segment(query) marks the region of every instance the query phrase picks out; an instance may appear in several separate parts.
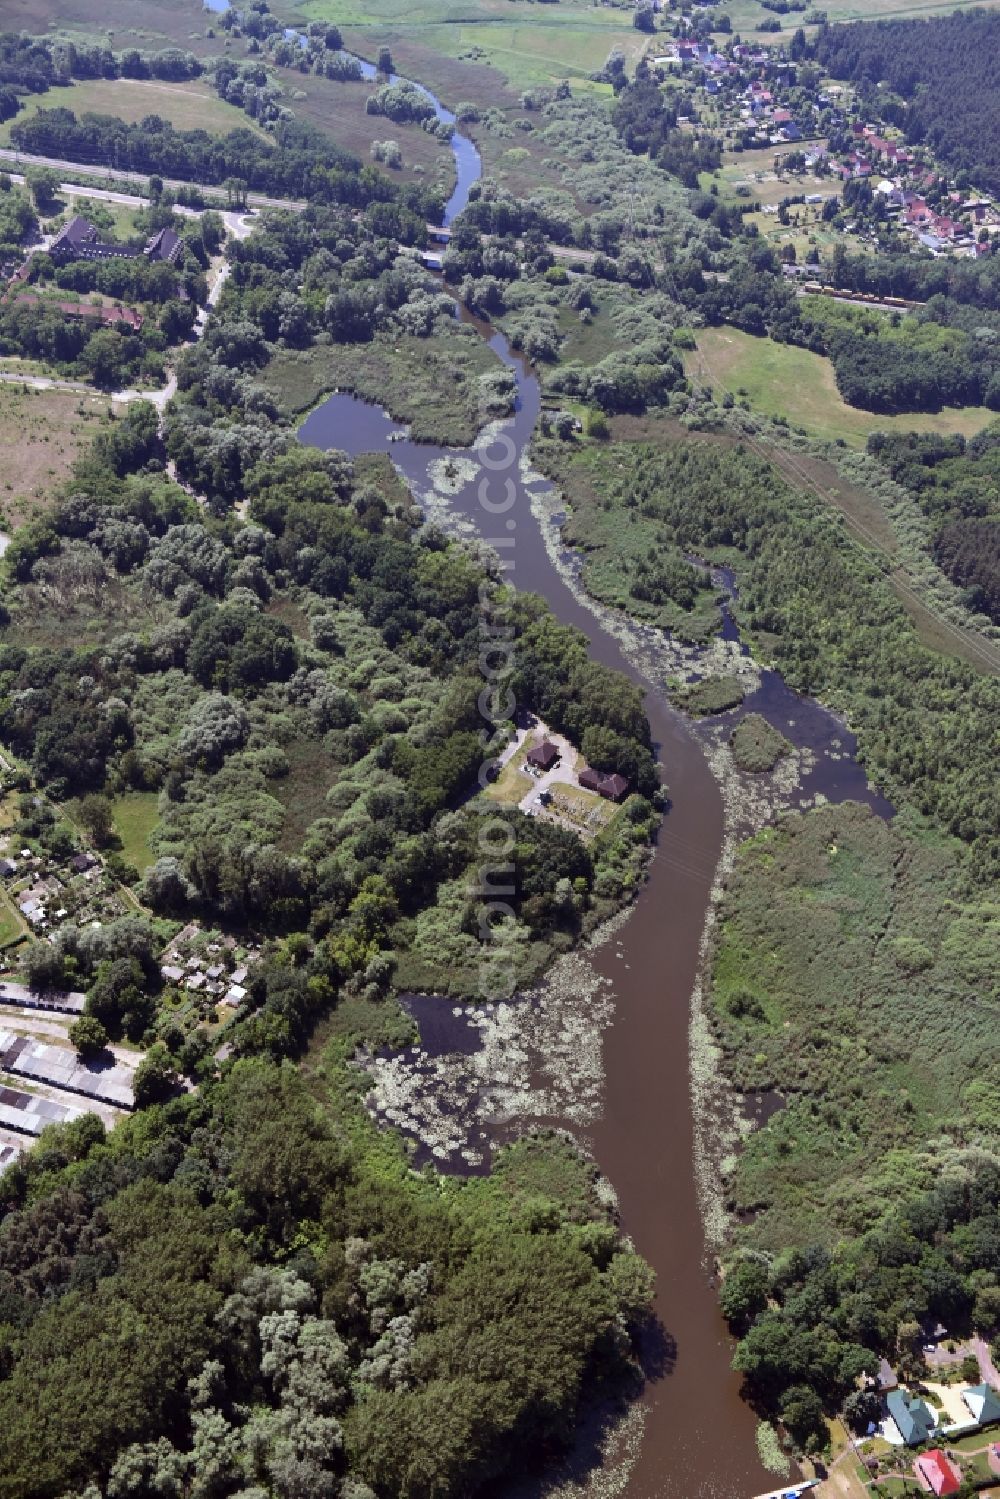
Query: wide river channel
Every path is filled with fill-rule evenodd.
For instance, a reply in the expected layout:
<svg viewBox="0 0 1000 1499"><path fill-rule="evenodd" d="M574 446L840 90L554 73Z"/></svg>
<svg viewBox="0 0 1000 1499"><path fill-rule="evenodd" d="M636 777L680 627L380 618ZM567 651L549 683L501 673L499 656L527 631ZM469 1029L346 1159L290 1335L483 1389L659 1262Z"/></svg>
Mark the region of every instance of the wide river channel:
<svg viewBox="0 0 1000 1499"><path fill-rule="evenodd" d="M604 1107L586 1134L600 1168L617 1190L623 1226L657 1274L657 1314L664 1335L647 1353L646 1417L637 1456L623 1491L631 1499L746 1499L774 1488L778 1480L760 1464L755 1441L756 1418L740 1396L740 1380L731 1368L732 1344L719 1312L707 1256L695 1172L695 1142L689 1063L689 1016L710 892L723 845L724 804L701 739L627 658L618 640L569 585L546 547L542 521L532 512L532 491L544 486L525 478L517 460L528 450L541 405L540 385L529 367L493 329L477 325L518 381L515 415L497 425L495 495L510 480L510 503L492 517L482 508L477 480L460 483L447 503L490 541L501 539L511 582L544 597L559 620L585 633L594 658L640 682L671 802L648 879L613 943L593 953L593 963L614 985L615 1020L604 1034ZM300 431L303 442L350 453L387 452L418 496L431 488L428 471L455 454L402 437L387 414L339 392L311 413ZM891 811L869 788L852 754L853 742L833 716L789 691L774 673L766 673L748 706L766 714L782 731L822 756L825 743L846 744L848 753L827 757L813 774L814 786L833 802L853 797ZM462 210L482 167L474 142L456 133L453 143L458 180L446 213L449 221ZM440 119L454 120L435 99Z"/></svg>

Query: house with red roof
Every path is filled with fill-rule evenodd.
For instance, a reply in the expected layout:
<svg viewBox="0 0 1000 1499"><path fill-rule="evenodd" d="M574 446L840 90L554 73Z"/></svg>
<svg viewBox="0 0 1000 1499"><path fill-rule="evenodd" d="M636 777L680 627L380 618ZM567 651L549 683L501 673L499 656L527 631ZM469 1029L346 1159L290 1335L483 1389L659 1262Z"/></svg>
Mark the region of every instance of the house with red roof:
<svg viewBox="0 0 1000 1499"><path fill-rule="evenodd" d="M961 1480L960 1472L940 1449L932 1449L915 1460L914 1468L918 1481L925 1490L937 1496L953 1495L959 1491Z"/></svg>
<svg viewBox="0 0 1000 1499"><path fill-rule="evenodd" d="M908 225L923 227L930 224L935 217L933 210L929 208L924 199L917 197L910 202L906 209L905 218Z"/></svg>

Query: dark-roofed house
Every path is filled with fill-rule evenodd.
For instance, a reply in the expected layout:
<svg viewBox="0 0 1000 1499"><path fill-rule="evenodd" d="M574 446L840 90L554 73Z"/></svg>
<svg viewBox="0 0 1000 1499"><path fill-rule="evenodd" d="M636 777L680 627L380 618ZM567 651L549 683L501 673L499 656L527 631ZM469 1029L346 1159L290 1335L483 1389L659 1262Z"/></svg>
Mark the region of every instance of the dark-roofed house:
<svg viewBox="0 0 1000 1499"><path fill-rule="evenodd" d="M888 1361L884 1358L880 1361L877 1373L877 1385L880 1392L885 1394L898 1388L898 1378Z"/></svg>
<svg viewBox="0 0 1000 1499"><path fill-rule="evenodd" d="M886 1403L890 1415L905 1445L915 1446L927 1440L936 1427L937 1421L934 1412L924 1401L909 1395L905 1389L896 1389L887 1394Z"/></svg>
<svg viewBox="0 0 1000 1499"><path fill-rule="evenodd" d="M548 739L544 739L541 743L529 751L526 757L527 763L538 770L547 771L559 760L559 752L557 746Z"/></svg>
<svg viewBox="0 0 1000 1499"><path fill-rule="evenodd" d="M178 258L183 248L181 239L171 227L164 227L151 237L144 248L143 253L148 260L156 262L165 262L173 265Z"/></svg>
<svg viewBox="0 0 1000 1499"><path fill-rule="evenodd" d="M1000 1395L988 1384L982 1383L976 1386L962 1389L962 1398L977 1424L983 1426L1000 1422Z"/></svg>
<svg viewBox="0 0 1000 1499"><path fill-rule="evenodd" d="M579 774L579 785L610 800L619 801L628 789L628 781L618 773L607 773L588 767Z"/></svg>
<svg viewBox="0 0 1000 1499"><path fill-rule="evenodd" d="M171 227L161 228L141 247L100 240L98 229L88 220L80 216L76 216L66 224L53 241L49 250L50 256L57 260L83 259L98 260L121 258L137 259L143 257L152 262L175 264L183 248L183 242Z"/></svg>
<svg viewBox="0 0 1000 1499"><path fill-rule="evenodd" d="M82 216L75 216L58 234L49 248L49 255L56 260L82 259L99 260L119 258L138 258L144 252L139 248L100 240L98 228Z"/></svg>

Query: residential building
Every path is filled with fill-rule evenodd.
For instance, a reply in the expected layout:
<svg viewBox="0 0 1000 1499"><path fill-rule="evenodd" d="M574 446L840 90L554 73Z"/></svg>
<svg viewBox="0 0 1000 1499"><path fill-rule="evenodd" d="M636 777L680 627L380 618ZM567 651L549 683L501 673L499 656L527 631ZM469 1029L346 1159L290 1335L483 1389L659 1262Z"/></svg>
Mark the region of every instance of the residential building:
<svg viewBox="0 0 1000 1499"><path fill-rule="evenodd" d="M628 788L628 781L618 773L607 773L588 767L579 774L579 785L585 789L591 790L608 799L618 801L622 799Z"/></svg>
<svg viewBox="0 0 1000 1499"><path fill-rule="evenodd" d="M143 247L122 244L101 240L97 227L81 216L75 216L66 224L53 241L48 253L55 260L83 259L102 260L121 258L135 259L144 258L150 261L175 264L183 248L182 241L173 229L165 227L153 235Z"/></svg>
<svg viewBox="0 0 1000 1499"><path fill-rule="evenodd" d="M918 1479L923 1487L937 1496L951 1495L958 1492L961 1484L961 1474L953 1462L939 1449L932 1449L917 1459L913 1467Z"/></svg>
<svg viewBox="0 0 1000 1499"><path fill-rule="evenodd" d="M531 766L542 771L547 771L559 760L559 752L557 746L548 739L544 739L541 743L529 751L526 757L527 763Z"/></svg>
<svg viewBox="0 0 1000 1499"><path fill-rule="evenodd" d="M989 1385L984 1382L976 1386L962 1389L962 1399L978 1425L984 1426L1000 1422L1000 1395Z"/></svg>
<svg viewBox="0 0 1000 1499"><path fill-rule="evenodd" d="M912 1396L904 1389L899 1388L889 1392L886 1399L888 1411L904 1445L915 1446L926 1441L937 1428L937 1415L924 1401Z"/></svg>

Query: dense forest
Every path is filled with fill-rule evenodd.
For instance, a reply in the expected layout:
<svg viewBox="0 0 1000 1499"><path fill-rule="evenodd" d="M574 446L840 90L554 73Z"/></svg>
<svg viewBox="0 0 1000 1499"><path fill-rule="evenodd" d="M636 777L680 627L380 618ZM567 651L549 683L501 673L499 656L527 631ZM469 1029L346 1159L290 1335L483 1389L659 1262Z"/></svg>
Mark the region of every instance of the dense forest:
<svg viewBox="0 0 1000 1499"><path fill-rule="evenodd" d="M568 1146L555 1140L524 1141L505 1155L490 1178L461 1184L411 1172L396 1140L379 1136L360 1112L340 1040L312 1092L295 1070L262 1060L242 1061L195 1094L142 1112L107 1137L94 1115L50 1131L40 1148L2 1178L4 1215L0 1230L0 1494L5 1499L138 1499L141 1495L303 1499L423 1499L463 1492L527 1466L567 1442L586 1385L629 1374L629 1327L646 1311L651 1277L599 1208L590 1171Z"/></svg>
<svg viewBox="0 0 1000 1499"><path fill-rule="evenodd" d="M688 188L698 188L699 172L712 171L721 164L722 154L721 142L706 131L682 130L677 123L677 111L643 64L634 79L618 92L613 114L614 124L624 144L634 153L650 156L660 168L676 177Z"/></svg>
<svg viewBox="0 0 1000 1499"><path fill-rule="evenodd" d="M816 43L816 57L833 77L848 79L857 85L863 100L883 83L892 94L880 101L879 114L902 127L911 144L927 143L949 168L966 173L992 192L1000 191L1000 108L993 62L1000 48L1000 18L992 11L979 9L918 21L877 21L830 26L822 29Z"/></svg>
<svg viewBox="0 0 1000 1499"><path fill-rule="evenodd" d="M966 590L969 606L1000 623L1000 428L995 424L970 439L919 434L872 434L867 449L883 463L895 479L913 493L934 525L934 547L938 562L952 580Z"/></svg>

